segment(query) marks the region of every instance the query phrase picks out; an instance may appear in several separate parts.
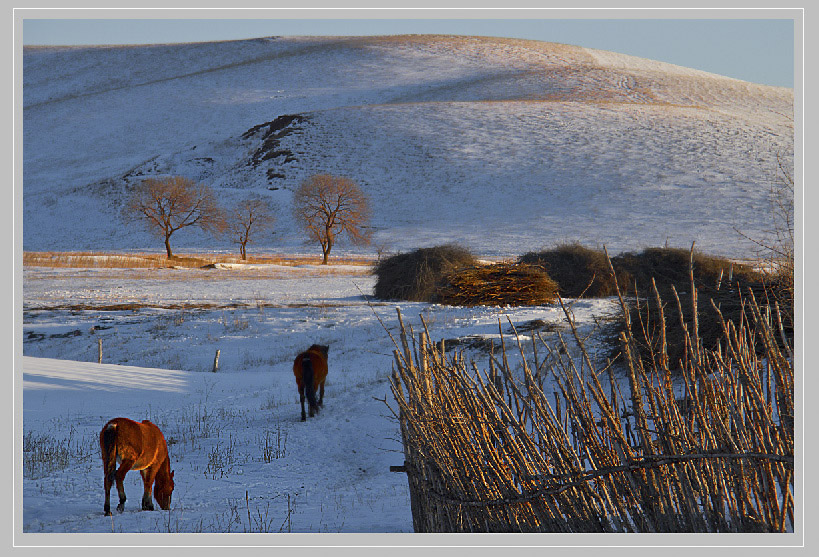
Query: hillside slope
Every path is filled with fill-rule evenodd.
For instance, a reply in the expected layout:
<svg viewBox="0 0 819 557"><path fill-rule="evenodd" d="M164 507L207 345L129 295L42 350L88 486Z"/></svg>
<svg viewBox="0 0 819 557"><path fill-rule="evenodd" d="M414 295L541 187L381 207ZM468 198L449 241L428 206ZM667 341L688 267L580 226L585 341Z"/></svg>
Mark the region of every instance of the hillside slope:
<svg viewBox="0 0 819 557"><path fill-rule="evenodd" d="M793 90L749 83L659 62L568 45L477 37L410 36L386 37L270 38L230 42L123 47L29 47L24 50L24 249L160 249L144 230L122 224L118 210L131 185L149 175L179 173L214 186L225 206L247 196L267 196L278 206L276 235L260 239L250 250L307 251L289 213L292 191L302 179L316 172L341 173L359 182L372 198L375 245L396 251L455 239L485 255L514 255L564 239L606 245L613 251L657 244L688 245L694 240L704 250L743 257L750 247L733 229L758 237L769 227L767 194L777 175L777 156L790 168L793 155ZM185 230L172 238L177 248L232 249L229 243ZM271 122L284 115L295 115L270 149Z"/></svg>

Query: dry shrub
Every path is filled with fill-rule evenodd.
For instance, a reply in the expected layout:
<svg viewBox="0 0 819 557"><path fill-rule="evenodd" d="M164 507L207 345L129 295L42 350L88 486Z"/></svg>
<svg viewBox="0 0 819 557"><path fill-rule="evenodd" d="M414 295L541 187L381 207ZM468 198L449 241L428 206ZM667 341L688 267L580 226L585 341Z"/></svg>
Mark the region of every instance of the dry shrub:
<svg viewBox="0 0 819 557"><path fill-rule="evenodd" d="M631 320L636 331L646 331L635 342L635 347L642 358L648 359L662 349L661 342L662 319L665 320L665 342L669 368L673 370L679 369L689 350L686 337L693 332L693 301L691 292L683 292L676 297L662 300L662 314L660 313L655 295L646 297L642 293L638 300L628 305ZM766 293L762 286L747 289L725 288L718 291L711 291L703 295L698 294L697 317L697 334L704 349L716 351L724 338L723 320L739 325L743 311L743 301L752 291L755 298L767 302ZM780 347L784 347L783 337L787 339L788 344L793 345L793 327L783 326L781 333L774 339ZM758 355L764 351L764 345L756 344L753 349ZM778 331L778 323L772 323L774 330ZM651 345L643 339L651 338ZM619 347L613 351L619 351Z"/></svg>
<svg viewBox="0 0 819 557"><path fill-rule="evenodd" d="M691 250L679 248L648 248L638 253L631 252L621 254L612 258L612 263L618 275L627 275L630 281L621 280L620 284L626 284L626 293L633 295L636 289L641 292L650 292L653 278L662 297L666 298L670 296L672 286L679 292L688 290L690 283L689 267L692 256ZM730 278L732 284L743 287L762 283L762 275L750 266L721 257L707 255L695 250L693 254L694 277L698 290L715 291Z"/></svg>
<svg viewBox="0 0 819 557"><path fill-rule="evenodd" d="M497 263L497 264L474 266L454 271L445 276L438 291L435 301L443 304L463 306L490 305L507 305L511 306L532 305L543 305L553 303L557 298L558 286L541 267L524 264Z"/></svg>
<svg viewBox="0 0 819 557"><path fill-rule="evenodd" d="M676 368L686 352L684 320L693 324L691 270L693 264L693 275L699 301L697 316L698 333L704 347L715 350L722 335L722 319L738 323L742 314L742 298L751 292L760 300L778 302L785 320L777 340L781 346L793 343L792 311L786 291L793 281L784 272L782 280L763 274L749 265L695 251L677 248L649 248L639 252L624 253L612 258L610 268L605 251L590 249L575 242L540 252L531 252L519 257L519 262L542 266L559 286L561 295L567 297L602 297L616 295L618 286L623 296L636 296L638 301L629 304L631 320L637 328L644 329L655 342L653 346L638 343L640 355L647 357L659 350L660 337L658 333L664 320L666 348L671 366ZM655 287L663 302L662 315L656 302ZM612 346L612 357L619 352L619 346ZM612 266L616 274L616 283L611 271ZM784 291L785 295L775 296L778 291ZM626 323L620 323L621 331Z"/></svg>
<svg viewBox="0 0 819 557"><path fill-rule="evenodd" d="M660 343L665 342L670 368L678 368L687 351L686 336L693 333L692 328L696 324L698 336L703 347L710 350L716 349L723 337L723 320L739 324L743 314L743 299L751 293L758 299L773 304L774 300L770 298L771 289L765 275L747 265L693 251L675 248L650 248L638 253L626 253L612 258L612 265L618 275L618 283L623 289L622 293L637 297L637 301L629 304L629 317L635 328L649 334L639 336L636 346L641 356L647 358L661 350ZM782 347L793 342L793 326L785 322L777 340ZM695 306L691 285L692 269L697 299L696 321L693 319ZM642 338L652 338L652 345L642 342ZM621 273L629 277L629 282L620 279ZM754 350L759 354L764 347L757 345ZM663 301L658 306L657 293ZM664 336L658 333L664 328ZM781 308L785 314L788 308Z"/></svg>
<svg viewBox="0 0 819 557"><path fill-rule="evenodd" d="M32 266L58 268L105 268L109 269L126 268L156 268L177 267L200 268L224 257L218 256L185 256L173 255L169 259L166 255L137 253L133 254L123 254L99 252L24 252L23 261L23 266Z"/></svg>
<svg viewBox="0 0 819 557"><path fill-rule="evenodd" d="M458 269L470 266L474 266L477 262L474 256L464 247L449 244L427 248L420 248L408 253L399 254L380 260L374 267L373 271L377 278L374 290L375 297L380 299L431 302L435 296L437 285L446 274Z"/></svg>
<svg viewBox="0 0 819 557"><path fill-rule="evenodd" d="M604 297L616 295L618 285L623 295L634 295L651 291L653 278L663 298L671 298L672 286L679 292L685 292L690 282L689 265L691 258L690 250L678 248L648 248L640 252L627 252L612 258L612 264L617 274L617 284L612 276L606 253L602 250L588 248L578 243L568 243L546 251L526 253L517 260L521 263L542 266L553 280L558 283L561 295L568 297ZM693 258L695 280L699 291L705 290L715 292L729 282L740 287L762 285L764 276L748 265L694 251Z"/></svg>
<svg viewBox="0 0 819 557"><path fill-rule="evenodd" d="M80 268L155 268L169 264L163 260L164 256L145 254L104 254L92 252L32 252L26 251L23 255L23 267Z"/></svg>
<svg viewBox="0 0 819 557"><path fill-rule="evenodd" d="M772 293L783 309L783 318L793 327L794 285L794 260L795 232L794 207L795 182L791 166L777 154L779 173L777 180L772 183L769 195L771 228L764 238L753 238L735 228L738 234L757 245L761 252L759 256L759 265L763 268L772 287Z"/></svg>
<svg viewBox="0 0 819 557"><path fill-rule="evenodd" d="M566 297L578 297L582 295L590 297L606 297L616 295L614 280L611 276L606 254L603 250L591 249L576 242L559 245L553 249L537 252L530 252L518 258L518 262L543 267L550 277L557 282L561 296ZM618 278L625 281L629 278L625 275L618 274Z"/></svg>
<svg viewBox="0 0 819 557"><path fill-rule="evenodd" d="M793 270L794 266L794 262L792 258L788 261L780 262L781 266L766 274L766 279L770 286L769 290L772 298L778 303L781 309L792 339L793 334L794 314L794 301L795 287Z"/></svg>

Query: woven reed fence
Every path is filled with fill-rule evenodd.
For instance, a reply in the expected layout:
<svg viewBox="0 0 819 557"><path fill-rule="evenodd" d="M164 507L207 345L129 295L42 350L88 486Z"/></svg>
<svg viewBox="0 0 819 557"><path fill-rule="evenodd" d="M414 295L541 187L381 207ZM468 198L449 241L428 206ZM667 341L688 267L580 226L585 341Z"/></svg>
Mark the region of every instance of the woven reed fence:
<svg viewBox="0 0 819 557"><path fill-rule="evenodd" d="M618 380L611 365L595 368L566 310L573 335L550 345L536 333L524 342L516 333L517 349L508 353L503 341L489 357L489 370L480 370L461 353L447 354L443 342L433 344L425 322L418 334L404 324L399 310L400 339L396 341L395 365L391 380L403 441L415 532L792 532L794 518L793 355L783 354L775 338L778 329L775 311L760 305L749 293L742 323L724 322L724 342L715 350L704 350L698 338L696 321L686 324L687 352L676 388L662 349L649 362L635 354L636 331L648 329L642 324L629 324L620 338L627 376ZM760 343L766 348L761 355L753 343Z"/></svg>

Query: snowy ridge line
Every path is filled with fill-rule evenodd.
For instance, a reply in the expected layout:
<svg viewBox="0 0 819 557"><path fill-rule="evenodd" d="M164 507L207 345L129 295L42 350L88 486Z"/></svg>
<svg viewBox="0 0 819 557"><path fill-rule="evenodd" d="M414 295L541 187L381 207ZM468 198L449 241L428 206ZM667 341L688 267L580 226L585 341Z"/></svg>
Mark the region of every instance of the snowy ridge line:
<svg viewBox="0 0 819 557"><path fill-rule="evenodd" d="M346 42L342 40L335 43L326 43L298 48L257 57L228 64L206 68L195 71L142 82L125 84L121 86L70 95L58 98L37 102L24 106L24 109L35 108L61 102L90 97L128 89L143 87L186 78L195 77L212 73L244 67L280 59L308 54L330 47L342 45ZM124 44L122 48L129 48ZM96 48L110 48L101 46ZM131 48L138 48L138 46L132 46Z"/></svg>

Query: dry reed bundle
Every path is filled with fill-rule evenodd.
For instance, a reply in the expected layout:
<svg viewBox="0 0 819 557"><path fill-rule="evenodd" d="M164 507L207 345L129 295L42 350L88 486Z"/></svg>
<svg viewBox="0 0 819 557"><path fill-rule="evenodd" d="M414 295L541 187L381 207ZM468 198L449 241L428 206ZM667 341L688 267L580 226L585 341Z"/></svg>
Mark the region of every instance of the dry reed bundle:
<svg viewBox="0 0 819 557"><path fill-rule="evenodd" d="M542 305L553 303L557 296L558 286L541 267L525 264L497 263L497 264L474 266L454 271L445 276L434 300L440 303L460 306L497 305L501 306Z"/></svg>
<svg viewBox="0 0 819 557"><path fill-rule="evenodd" d="M574 360L564 339L552 347L537 335L532 338L533 358L527 360L518 336L523 377L515 378L512 359L501 342L502 354L489 356L489 371L481 371L458 354L449 357L442 346L431 343L427 326L417 338L398 316L401 329L391 384L402 434L415 531L426 532L780 532L794 529L793 359L775 343L776 318L749 293L742 323L724 322L725 344L717 350L705 350L698 336L696 319L691 323L682 375L682 391L672 383L667 356L661 349L649 363L635 355L636 327L630 326L620 335L628 371L627 384L616 381L612 368L595 369L566 311L582 359ZM545 375L552 374L557 387L554 393L543 392ZM767 350L761 357L748 346L761 341ZM608 386L597 378L608 376Z"/></svg>

